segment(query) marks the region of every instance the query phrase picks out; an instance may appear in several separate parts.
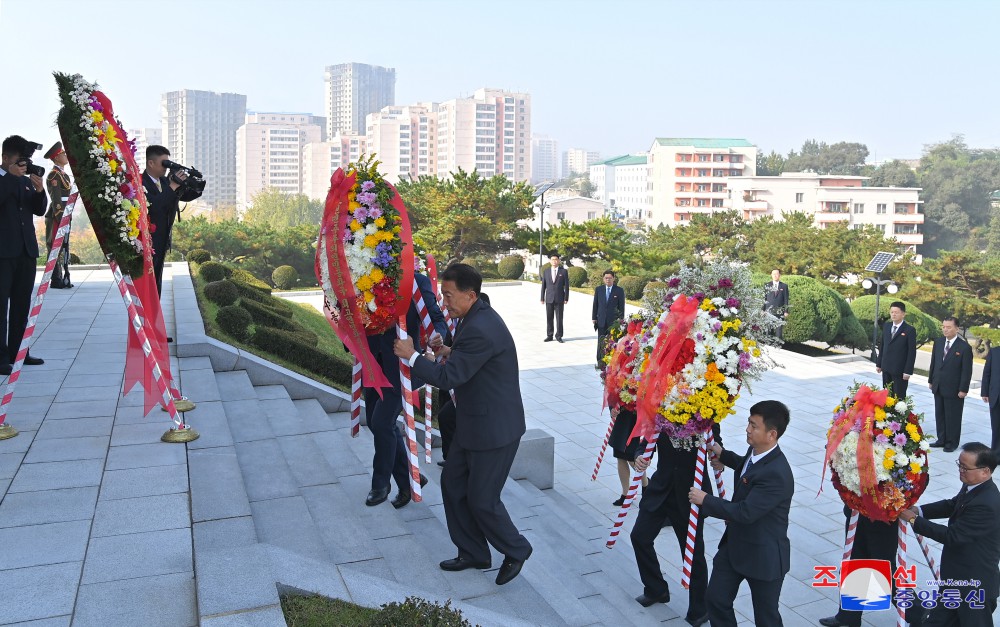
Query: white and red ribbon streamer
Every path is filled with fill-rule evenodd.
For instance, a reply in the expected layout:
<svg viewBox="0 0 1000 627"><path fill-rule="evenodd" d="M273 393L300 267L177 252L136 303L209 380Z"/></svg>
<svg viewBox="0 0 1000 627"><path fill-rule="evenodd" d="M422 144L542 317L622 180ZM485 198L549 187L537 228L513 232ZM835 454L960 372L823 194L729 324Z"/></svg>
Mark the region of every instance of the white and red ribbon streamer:
<svg viewBox="0 0 1000 627"><path fill-rule="evenodd" d="M360 430L361 401L362 397L362 363L355 357L352 369L351 408L350 414L351 426L351 436L355 438L359 436Z"/></svg>
<svg viewBox="0 0 1000 627"><path fill-rule="evenodd" d="M611 415L607 432L598 455L591 480L595 481L598 475L600 467L602 463L616 419L619 413L619 409L616 407L611 410L610 415Z"/></svg>
<svg viewBox="0 0 1000 627"><path fill-rule="evenodd" d="M843 555L843 561L850 561L856 534L860 514L858 510L852 510L848 524Z"/></svg>
<svg viewBox="0 0 1000 627"><path fill-rule="evenodd" d="M606 543L606 548L613 548L620 533L622 525L627 517L628 510L635 498L644 473L633 469L631 481L626 496L615 520ZM647 443L646 447L642 455L642 459L648 462L653 454L660 432L654 432L651 438Z"/></svg>
<svg viewBox="0 0 1000 627"><path fill-rule="evenodd" d="M898 528L897 563L897 569L905 572L907 568L906 555L906 545L907 525L900 519L897 524ZM905 609L896 605L897 616L896 627L907 627L907 623L905 615ZM914 601L919 603L919 600Z"/></svg>
<svg viewBox="0 0 1000 627"><path fill-rule="evenodd" d="M694 547L697 537L697 529L701 507L691 502L689 513L688 529L683 557L681 585L685 589L689 589L690 585L691 571L693 561ZM704 439L698 449L693 488L700 490L703 486L705 469L707 464L707 446Z"/></svg>
<svg viewBox="0 0 1000 627"><path fill-rule="evenodd" d="M937 581L941 581L940 571L930 551L930 548L925 537L919 534L914 533L918 543L924 555L929 567Z"/></svg>
<svg viewBox="0 0 1000 627"><path fill-rule="evenodd" d="M410 479L411 497L414 502L422 501L415 426L414 397L409 363L407 359L400 358L400 379L403 407L406 424L405 428L410 469ZM396 327L398 340L404 340L409 339L405 328L406 322L405 315L399 317L399 322Z"/></svg>

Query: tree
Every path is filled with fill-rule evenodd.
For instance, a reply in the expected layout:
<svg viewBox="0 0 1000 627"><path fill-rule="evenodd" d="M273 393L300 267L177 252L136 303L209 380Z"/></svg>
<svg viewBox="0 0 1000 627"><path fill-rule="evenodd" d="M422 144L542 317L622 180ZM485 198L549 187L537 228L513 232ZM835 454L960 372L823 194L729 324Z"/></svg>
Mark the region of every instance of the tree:
<svg viewBox="0 0 1000 627"><path fill-rule="evenodd" d="M767 156L762 153L757 154L756 173L757 176L778 176L784 171L786 160L782 155L772 150Z"/></svg>
<svg viewBox="0 0 1000 627"><path fill-rule="evenodd" d="M784 171L792 172L811 171L821 174L846 175L859 175L869 153L866 145L860 143L840 142L831 145L813 140L805 140L801 152L790 151L784 165Z"/></svg>
<svg viewBox="0 0 1000 627"><path fill-rule="evenodd" d="M942 251L937 258L927 258L918 270L917 279L904 285L901 294L929 314L939 319L949 316L958 316L962 327L993 323L1000 317L1000 259L977 252L965 250L961 251Z"/></svg>
<svg viewBox="0 0 1000 627"><path fill-rule="evenodd" d="M249 224L259 225L264 224L277 228L293 227L303 224L310 224L317 228L322 218L324 205L321 201L313 201L303 194L287 194L276 188L265 188L254 195L251 199L251 205L243 215L243 221Z"/></svg>
<svg viewBox="0 0 1000 627"><path fill-rule="evenodd" d="M903 162L898 160L894 160L883 164L874 169L867 184L874 187L917 187L917 178L916 173L910 166Z"/></svg>
<svg viewBox="0 0 1000 627"><path fill-rule="evenodd" d="M630 233L607 218L601 218L580 223L563 222L547 228L543 236L543 246L546 254L557 253L567 260L577 258L585 262L606 261L615 271L621 271L626 268L634 268L639 265L640 257ZM538 243L538 230L527 229L525 241Z"/></svg>

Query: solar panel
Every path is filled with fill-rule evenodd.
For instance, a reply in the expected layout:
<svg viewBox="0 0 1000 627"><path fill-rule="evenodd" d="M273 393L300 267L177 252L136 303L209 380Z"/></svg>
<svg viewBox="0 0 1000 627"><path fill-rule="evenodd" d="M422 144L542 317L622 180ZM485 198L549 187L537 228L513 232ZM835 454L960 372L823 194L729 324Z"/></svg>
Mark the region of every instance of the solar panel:
<svg viewBox="0 0 1000 627"><path fill-rule="evenodd" d="M878 252L869 263L865 269L866 271L871 272L879 273L883 272L888 265L895 257L895 253L889 252Z"/></svg>
<svg viewBox="0 0 1000 627"><path fill-rule="evenodd" d="M546 182L539 185L534 191L533 196L537 198L539 196L545 193L549 189L554 186L554 182Z"/></svg>

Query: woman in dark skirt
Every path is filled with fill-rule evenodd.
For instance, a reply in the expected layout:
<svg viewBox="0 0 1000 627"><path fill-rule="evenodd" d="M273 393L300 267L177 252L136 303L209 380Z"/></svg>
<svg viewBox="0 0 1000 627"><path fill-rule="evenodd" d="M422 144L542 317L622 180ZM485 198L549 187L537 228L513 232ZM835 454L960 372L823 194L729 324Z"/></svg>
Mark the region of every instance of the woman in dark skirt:
<svg viewBox="0 0 1000 627"><path fill-rule="evenodd" d="M609 444L617 461L618 474L622 487L622 496L612 503L618 508L623 504L631 481L632 471L631 465L644 446L644 442L638 437L629 442L628 438L634 428L637 416L634 410L624 410L619 411L610 435ZM644 489L648 482L648 478L644 473L642 477L642 485Z"/></svg>

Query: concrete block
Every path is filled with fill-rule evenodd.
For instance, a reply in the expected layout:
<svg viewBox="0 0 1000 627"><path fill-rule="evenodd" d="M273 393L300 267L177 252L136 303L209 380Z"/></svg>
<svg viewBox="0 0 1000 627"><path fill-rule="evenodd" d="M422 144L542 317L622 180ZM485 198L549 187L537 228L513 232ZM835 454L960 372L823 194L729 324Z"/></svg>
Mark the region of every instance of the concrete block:
<svg viewBox="0 0 1000 627"><path fill-rule="evenodd" d="M207 618L202 618L201 627L287 627L281 607L278 605Z"/></svg>
<svg viewBox="0 0 1000 627"><path fill-rule="evenodd" d="M105 472L101 487L100 500L108 500L180 493L188 492L188 470L185 464L177 465L127 469L110 471Z"/></svg>
<svg viewBox="0 0 1000 627"><path fill-rule="evenodd" d="M43 524L0 529L0 546L6 547L0 555L0 571L4 570L83 560L86 553L90 524L89 520Z"/></svg>
<svg viewBox="0 0 1000 627"><path fill-rule="evenodd" d="M109 441L108 436L87 436L70 439L41 439L34 442L24 460L25 464L33 463L93 459L99 459L103 460L108 451Z"/></svg>
<svg viewBox="0 0 1000 627"><path fill-rule="evenodd" d="M0 624L16 623L70 615L73 611L80 574L81 562L65 563L33 567L0 572L0 579L3 583L4 602L0 604Z"/></svg>
<svg viewBox="0 0 1000 627"><path fill-rule="evenodd" d="M316 443L335 476L340 477L366 473L365 467L354 452L352 439L347 428L330 431L313 433L308 436Z"/></svg>
<svg viewBox="0 0 1000 627"><path fill-rule="evenodd" d="M111 446L118 446L148 444L160 442L160 438L166 430L170 427L170 423L163 421L144 421L133 423L119 423L114 426L111 439ZM166 417L166 413L161 414Z"/></svg>
<svg viewBox="0 0 1000 627"><path fill-rule="evenodd" d="M201 551L197 556L197 583L199 611L205 617L276 605L280 603L274 577L271 571L270 559L264 545L257 544L247 547Z"/></svg>
<svg viewBox="0 0 1000 627"><path fill-rule="evenodd" d="M186 451L184 445L170 443L156 442L156 443L119 446L112 446L109 450L107 461L107 470L119 470L129 468L139 468L182 464L186 462Z"/></svg>
<svg viewBox="0 0 1000 627"><path fill-rule="evenodd" d="M92 520L97 500L98 490L96 486L56 490L46 490L34 492L13 493L6 496L0 504L0 527L13 527L82 520Z"/></svg>
<svg viewBox="0 0 1000 627"><path fill-rule="evenodd" d="M73 438L93 436L111 436L114 419L110 416L100 417L80 418L72 420L53 420L43 422L38 429L36 440L63 438Z"/></svg>
<svg viewBox="0 0 1000 627"><path fill-rule="evenodd" d="M371 540L364 521L353 515L356 508L348 507L348 497L340 485L332 484L301 489L302 493L316 527L333 563L340 564L380 558L382 554L378 545ZM364 507L362 496L359 506Z"/></svg>
<svg viewBox="0 0 1000 627"><path fill-rule="evenodd" d="M41 490L49 490L100 485L104 462L98 459L61 462L50 462L22 465L9 488L9 492L25 492ZM23 432L15 441L24 437Z"/></svg>
<svg viewBox="0 0 1000 627"><path fill-rule="evenodd" d="M529 429L522 437L518 450L509 475L511 479L517 480L526 479L540 489L551 489L554 484L554 449L555 445L553 437L541 429Z"/></svg>
<svg viewBox="0 0 1000 627"><path fill-rule="evenodd" d="M222 519L195 523L193 527L194 546L196 555L203 551L244 547L256 544L258 540L252 517L245 516L243 517Z"/></svg>
<svg viewBox="0 0 1000 627"><path fill-rule="evenodd" d="M262 412L256 399L246 399L233 401L224 401L223 405L233 440L238 443L257 440L272 439L274 435L266 417Z"/></svg>
<svg viewBox="0 0 1000 627"><path fill-rule="evenodd" d="M82 584L97 583L177 573L188 573L193 570L191 533L190 529L175 529L91 539L83 571Z"/></svg>
<svg viewBox="0 0 1000 627"><path fill-rule="evenodd" d="M46 419L62 419L107 416L115 414L118 399L116 393L113 397L100 400L92 400L61 402L53 402L46 415ZM92 365L86 369L90 372L96 366Z"/></svg>
<svg viewBox="0 0 1000 627"><path fill-rule="evenodd" d="M247 494L251 502L299 495L297 482L289 470L283 454L276 439L237 443L235 448L244 479Z"/></svg>
<svg viewBox="0 0 1000 627"><path fill-rule="evenodd" d="M246 487L235 449L231 447L217 447L217 448L193 450L189 452L189 460L191 483L192 519L196 522L218 519L245 516L249 516L251 512Z"/></svg>
<svg viewBox="0 0 1000 627"><path fill-rule="evenodd" d="M19 452L0 452L0 479L9 479L13 478L26 454ZM0 451L5 451L1 447Z"/></svg>
<svg viewBox="0 0 1000 627"><path fill-rule="evenodd" d="M309 426L301 419L295 406L290 399L273 398L257 401L261 411L268 422L273 433L277 436L296 435L310 432Z"/></svg>
<svg viewBox="0 0 1000 627"><path fill-rule="evenodd" d="M295 435L276 438L291 472L295 478L299 487L332 483L337 482L337 476L327 463L325 458L314 441L307 435Z"/></svg>
<svg viewBox="0 0 1000 627"><path fill-rule="evenodd" d="M180 378L181 388L181 392L191 400L197 403L222 400L221 394L214 375L214 371L210 368L205 370L187 370L182 372Z"/></svg>
<svg viewBox="0 0 1000 627"><path fill-rule="evenodd" d="M191 519L189 509L189 502L187 494L167 494L126 499L104 500L98 503L93 521L92 537L111 536L169 529L189 528Z"/></svg>
<svg viewBox="0 0 1000 627"><path fill-rule="evenodd" d="M278 546L299 555L328 559L326 550L303 497L297 495L289 498L281 498L251 503L254 523L260 542Z"/></svg>
<svg viewBox="0 0 1000 627"><path fill-rule="evenodd" d="M232 401L250 399L257 400L257 395L250 380L245 371L236 370L231 372L216 372L215 377L222 398L227 401Z"/></svg>
<svg viewBox="0 0 1000 627"><path fill-rule="evenodd" d="M212 370L211 360L207 357L183 357L178 359L178 363L182 377L187 376L194 371L205 370ZM197 373L198 377L203 373Z"/></svg>
<svg viewBox="0 0 1000 627"><path fill-rule="evenodd" d="M200 438L188 444L189 450L195 449L217 447L231 447L234 443L231 431L222 401L206 401L197 403L197 408L185 415L185 420L199 432Z"/></svg>
<svg viewBox="0 0 1000 627"><path fill-rule="evenodd" d="M121 385L120 381L112 385L107 385L107 377L103 386L99 386L80 388L66 388L59 390L55 397L54 402L67 402L100 401L110 399L117 399L121 390Z"/></svg>
<svg viewBox="0 0 1000 627"><path fill-rule="evenodd" d="M168 627L194 626L198 624L195 582L192 573L174 574L84 585L80 586L72 624L81 627Z"/></svg>

